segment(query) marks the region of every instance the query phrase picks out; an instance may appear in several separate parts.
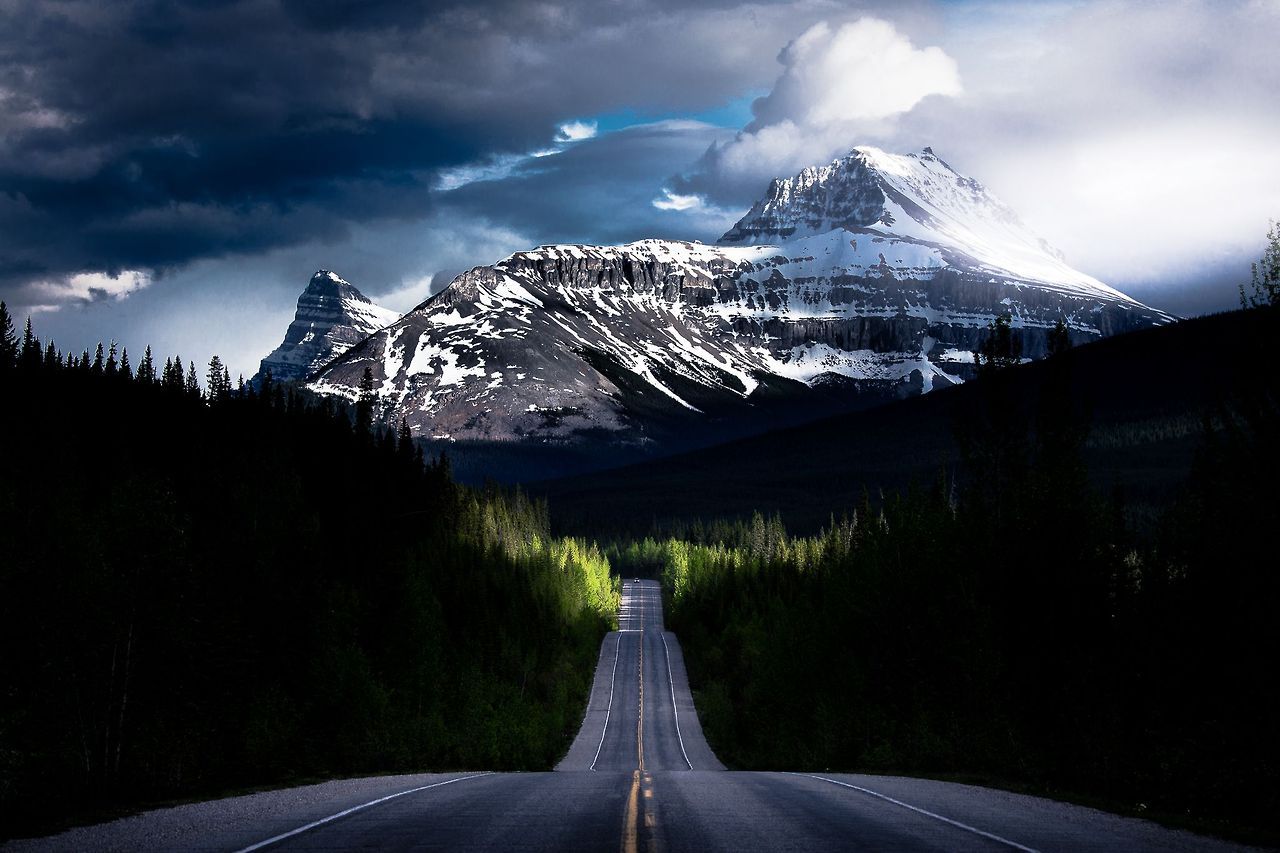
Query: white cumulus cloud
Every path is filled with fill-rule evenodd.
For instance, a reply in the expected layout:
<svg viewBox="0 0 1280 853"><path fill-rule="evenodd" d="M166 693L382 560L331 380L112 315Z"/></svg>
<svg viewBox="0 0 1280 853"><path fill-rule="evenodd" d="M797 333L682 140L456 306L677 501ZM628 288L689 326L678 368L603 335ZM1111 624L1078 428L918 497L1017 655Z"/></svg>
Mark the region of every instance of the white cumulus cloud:
<svg viewBox="0 0 1280 853"><path fill-rule="evenodd" d="M559 125L556 142L575 142L590 139L596 136L598 128L597 122L593 121L574 120Z"/></svg>
<svg viewBox="0 0 1280 853"><path fill-rule="evenodd" d="M757 183L765 175L789 174L805 166L826 161L844 153L871 133L881 133L928 96L957 96L963 91L957 63L940 47L917 47L890 22L877 18L865 17L835 27L823 21L812 26L784 47L778 58L784 69L769 94L753 103L753 120L732 140L707 152L689 186L740 187L743 182Z"/></svg>
<svg viewBox="0 0 1280 853"><path fill-rule="evenodd" d="M683 211L703 208L704 200L696 194L686 195L675 193L664 187L662 196L653 199L652 205L659 210L672 211Z"/></svg>
<svg viewBox="0 0 1280 853"><path fill-rule="evenodd" d="M114 274L103 272L86 272L74 274L63 279L37 281L29 285L29 293L48 303L40 306L42 310L55 310L55 306L70 302L96 302L108 300L121 300L149 285L152 280L150 273L136 270L124 270Z"/></svg>

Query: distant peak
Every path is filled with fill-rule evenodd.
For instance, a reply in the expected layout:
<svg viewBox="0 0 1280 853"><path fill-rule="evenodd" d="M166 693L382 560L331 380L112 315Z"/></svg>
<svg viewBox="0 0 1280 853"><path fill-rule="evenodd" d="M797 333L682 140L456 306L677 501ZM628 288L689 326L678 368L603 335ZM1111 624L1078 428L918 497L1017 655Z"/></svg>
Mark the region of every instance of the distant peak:
<svg viewBox="0 0 1280 853"><path fill-rule="evenodd" d="M350 284L333 271L321 269L315 272L311 279L312 284L332 283L342 285Z"/></svg>

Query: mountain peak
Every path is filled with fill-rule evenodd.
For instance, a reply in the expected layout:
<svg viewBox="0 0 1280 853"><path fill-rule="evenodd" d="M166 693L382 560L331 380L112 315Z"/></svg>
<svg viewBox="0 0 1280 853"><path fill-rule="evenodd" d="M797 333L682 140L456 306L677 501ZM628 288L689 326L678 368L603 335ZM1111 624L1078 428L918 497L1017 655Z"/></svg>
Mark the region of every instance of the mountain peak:
<svg viewBox="0 0 1280 853"><path fill-rule="evenodd" d="M765 196L719 241L723 245L779 245L835 231L887 242L910 254L931 253L939 265L1012 282L1129 300L1119 292L1068 265L1060 253L1024 225L1014 211L989 192L980 182L956 171L927 147L918 154L893 154L871 146L859 146L825 166L809 166L790 178L773 179Z"/></svg>
<svg viewBox="0 0 1280 853"><path fill-rule="evenodd" d="M359 290L333 271L322 269L316 271L311 278L304 292L323 297L350 298L363 302L370 302Z"/></svg>
<svg viewBox="0 0 1280 853"><path fill-rule="evenodd" d="M322 285L330 282L338 284L350 284L342 278L342 277L330 270L320 269L315 272L311 279L309 286L313 286Z"/></svg>
<svg viewBox="0 0 1280 853"><path fill-rule="evenodd" d="M276 380L302 379L344 353L354 344L398 319L398 314L375 304L357 288L332 271L321 269L314 274L300 296L294 318L281 344L261 362L259 376L269 370Z"/></svg>

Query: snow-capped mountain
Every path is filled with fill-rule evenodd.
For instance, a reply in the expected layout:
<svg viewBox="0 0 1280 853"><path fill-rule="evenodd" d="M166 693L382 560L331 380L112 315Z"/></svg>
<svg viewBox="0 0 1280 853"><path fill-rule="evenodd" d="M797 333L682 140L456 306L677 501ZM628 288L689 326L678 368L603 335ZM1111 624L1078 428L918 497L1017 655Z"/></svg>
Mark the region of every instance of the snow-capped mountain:
<svg viewBox="0 0 1280 853"><path fill-rule="evenodd" d="M1024 226L1014 211L995 198L977 181L959 174L926 147L920 154L892 155L865 145L826 166L805 168L797 177L772 181L768 192L719 242L725 245L778 243L840 231L868 235L873 241L862 249L864 270L878 262L916 279L945 266L1069 293L1126 300L1126 296L1068 265L1062 254ZM882 248L890 248L889 256L905 253L908 259L886 260Z"/></svg>
<svg viewBox="0 0 1280 853"><path fill-rule="evenodd" d="M302 380L345 352L355 343L396 321L400 315L373 303L355 287L331 271L317 271L299 298L294 319L288 328L283 342L261 362L256 381L268 370L276 380Z"/></svg>
<svg viewBox="0 0 1280 853"><path fill-rule="evenodd" d="M804 409L806 400L849 407L960 383L972 373L972 354L994 317L1008 312L1028 358L1044 354L1049 328L1063 318L1078 342L1172 320L1071 267L977 182L958 174L931 152L892 156L873 148L858 148L845 158L772 183L768 192L717 245L651 239L620 246L554 245L526 251L462 274L441 292L324 367L309 384L316 391L354 399L365 367L371 368L388 424L405 417L417 436L458 439L520 439L557 442L597 436L641 443L665 429L676 434L717 420L717 415Z"/></svg>

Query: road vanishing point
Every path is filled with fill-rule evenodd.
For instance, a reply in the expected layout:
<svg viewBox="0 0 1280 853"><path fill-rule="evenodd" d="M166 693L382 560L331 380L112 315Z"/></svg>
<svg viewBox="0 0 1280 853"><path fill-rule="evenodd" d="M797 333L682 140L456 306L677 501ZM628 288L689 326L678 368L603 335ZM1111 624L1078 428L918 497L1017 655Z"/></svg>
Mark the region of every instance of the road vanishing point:
<svg viewBox="0 0 1280 853"><path fill-rule="evenodd" d="M922 779L813 772L727 772L706 743L692 700L679 641L664 628L660 587L655 581L624 581L618 629L603 640L584 724L555 772L426 774L345 780L162 809L49 837L11 842L6 850L349 851L837 851L1062 851L1241 850L1239 846L1142 821L1051 800L979 787Z"/></svg>

